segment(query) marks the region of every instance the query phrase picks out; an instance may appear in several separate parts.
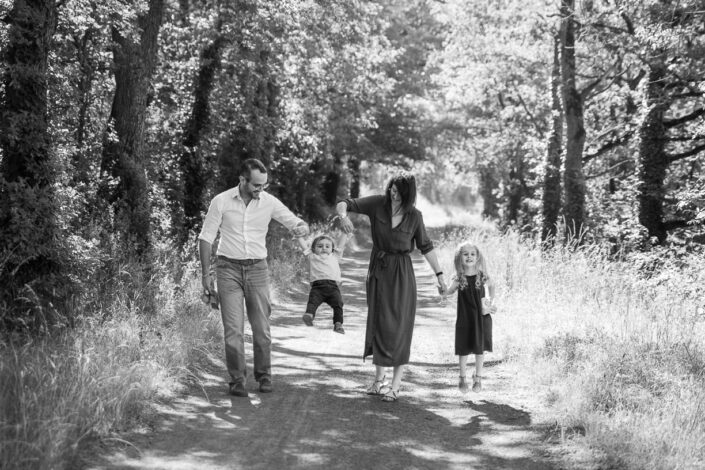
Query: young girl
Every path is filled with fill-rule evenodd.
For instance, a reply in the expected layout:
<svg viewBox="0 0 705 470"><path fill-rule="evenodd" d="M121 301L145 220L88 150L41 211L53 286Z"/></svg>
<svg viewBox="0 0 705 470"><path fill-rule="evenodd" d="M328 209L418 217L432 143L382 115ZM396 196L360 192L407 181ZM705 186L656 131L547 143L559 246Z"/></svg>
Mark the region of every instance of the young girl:
<svg viewBox="0 0 705 470"><path fill-rule="evenodd" d="M345 244L348 238L347 234L340 232L338 239L337 247L332 237L325 235L321 235L315 238L309 247L303 237L297 239L309 262L309 281L311 285L306 311L302 318L306 326L312 326L318 307L324 302L333 307L333 331L344 335L343 320L343 299L340 291L341 275L339 260L342 256Z"/></svg>
<svg viewBox="0 0 705 470"><path fill-rule="evenodd" d="M487 272L485 260L481 253L476 246L467 242L461 244L456 250L454 258L455 275L445 295L451 294L458 290L456 330L455 335L455 354L459 356L459 387L461 391L467 392L468 386L466 379L466 366L468 357L471 353L475 355L475 372L472 376L473 381L472 388L474 392L480 392L484 355L484 351L492 352L492 320L490 314L496 312L496 307L491 303L494 296L494 287Z"/></svg>

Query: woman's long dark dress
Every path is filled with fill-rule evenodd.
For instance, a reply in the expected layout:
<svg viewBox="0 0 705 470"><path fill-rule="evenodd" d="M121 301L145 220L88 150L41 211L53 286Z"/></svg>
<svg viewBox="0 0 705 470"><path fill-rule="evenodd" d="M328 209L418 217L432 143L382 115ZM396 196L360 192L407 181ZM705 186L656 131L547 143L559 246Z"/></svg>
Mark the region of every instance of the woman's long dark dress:
<svg viewBox="0 0 705 470"><path fill-rule="evenodd" d="M485 296L484 286L476 288L476 275L466 276L467 286L463 289L458 291L456 327L455 336L455 354L462 356L471 354L482 355L484 351L492 352L492 322L491 315L482 315L482 300Z"/></svg>
<svg viewBox="0 0 705 470"><path fill-rule="evenodd" d="M398 226L392 228L391 208L384 203L384 195L345 200L349 211L368 215L370 219L372 240L373 244L366 285L368 312L365 344L363 359L372 354L374 364L387 367L403 365L409 362L410 349L415 318L417 294L415 276L410 255L416 245L423 255L433 250L433 245L426 232L421 212L415 209L405 214Z"/></svg>

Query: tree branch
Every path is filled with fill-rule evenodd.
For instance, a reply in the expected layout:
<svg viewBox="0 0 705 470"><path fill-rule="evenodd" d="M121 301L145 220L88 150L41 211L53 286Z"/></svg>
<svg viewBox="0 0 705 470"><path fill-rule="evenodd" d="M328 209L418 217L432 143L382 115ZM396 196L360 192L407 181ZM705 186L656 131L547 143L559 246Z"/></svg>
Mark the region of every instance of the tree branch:
<svg viewBox="0 0 705 470"><path fill-rule="evenodd" d="M583 160L584 163L588 162L594 159L610 150L623 145L628 142L633 135L635 131L629 131L614 140L606 143L601 147L594 152L584 155Z"/></svg>
<svg viewBox="0 0 705 470"><path fill-rule="evenodd" d="M580 91L580 94L583 100L585 101L589 95L602 81L604 77L605 76L602 77L597 79L591 83L587 85L584 89Z"/></svg>
<svg viewBox="0 0 705 470"><path fill-rule="evenodd" d="M622 165L626 163L628 163L632 160L623 160L611 166L605 170L601 172L591 175L585 177L586 180L591 179L597 178L604 175L609 173L613 170Z"/></svg>
<svg viewBox="0 0 705 470"><path fill-rule="evenodd" d="M589 23L588 25L595 28L604 29L617 33L633 34L628 29L624 29L619 27L613 26L600 22L597 22L593 23ZM580 25L583 26L585 25Z"/></svg>
<svg viewBox="0 0 705 470"><path fill-rule="evenodd" d="M671 128L676 126L693 120L705 114L705 108L701 108L696 110L689 114L682 116L679 118L663 122L664 126L668 128Z"/></svg>
<svg viewBox="0 0 705 470"><path fill-rule="evenodd" d="M695 225L702 225L702 222L696 223L690 223L697 219L692 219L688 220L684 219L679 219L675 220L663 221L663 226L666 231L674 230L674 229L687 227Z"/></svg>
<svg viewBox="0 0 705 470"><path fill-rule="evenodd" d="M627 28L627 30L628 34L633 35L635 34L635 29L632 21L631 18L629 18L625 12L621 12L620 15L624 21Z"/></svg>
<svg viewBox="0 0 705 470"><path fill-rule="evenodd" d="M525 111L529 117L536 130L540 135L543 134L544 130L535 117L528 108L526 104L521 95L521 94L517 93L518 99Z"/></svg>
<svg viewBox="0 0 705 470"><path fill-rule="evenodd" d="M696 97L702 97L704 93L702 92L692 91L690 92L685 93L670 95L674 99L689 98Z"/></svg>
<svg viewBox="0 0 705 470"><path fill-rule="evenodd" d="M673 154L669 155L668 160L669 164L679 160L695 155L705 150L705 143L692 149L688 151L678 154Z"/></svg>
<svg viewBox="0 0 705 470"><path fill-rule="evenodd" d="M688 135L682 136L684 135L670 137L663 139L663 141L670 142L686 142L696 140L705 139L705 134L702 134L698 135Z"/></svg>

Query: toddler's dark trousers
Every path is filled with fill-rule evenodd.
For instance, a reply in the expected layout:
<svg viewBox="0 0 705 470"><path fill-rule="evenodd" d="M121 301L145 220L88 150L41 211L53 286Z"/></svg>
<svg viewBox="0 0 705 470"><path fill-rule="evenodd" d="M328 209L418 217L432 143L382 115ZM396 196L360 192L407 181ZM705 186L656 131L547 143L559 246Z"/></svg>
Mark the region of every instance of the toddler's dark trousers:
<svg viewBox="0 0 705 470"><path fill-rule="evenodd" d="M333 308L333 323L339 322L343 324L343 301L341 293L336 281L332 280L317 280L312 283L308 301L306 309L306 313L308 313L315 317L317 308L324 302Z"/></svg>

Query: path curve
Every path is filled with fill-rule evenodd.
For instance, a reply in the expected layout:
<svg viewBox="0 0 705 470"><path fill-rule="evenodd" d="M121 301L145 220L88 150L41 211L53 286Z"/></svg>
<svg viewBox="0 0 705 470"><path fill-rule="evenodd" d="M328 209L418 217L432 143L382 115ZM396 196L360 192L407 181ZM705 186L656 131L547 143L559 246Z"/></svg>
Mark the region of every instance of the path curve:
<svg viewBox="0 0 705 470"><path fill-rule="evenodd" d="M413 256L418 283L419 301L410 362L397 403L386 403L364 393L373 375L371 360L362 361L366 312L364 283L370 250L353 248L343 260L346 335L332 332L332 310L324 305L319 310L314 327L305 327L300 318L307 299L303 289L289 305L274 305L272 320L274 394L258 394L254 380L248 383L250 398L237 398L227 395L223 359L215 358L212 372L201 377L201 385L162 409L151 433L127 436L132 445L114 446L92 459L87 468L111 470L122 469L512 469L552 469L539 431L532 426L532 415L517 398L511 374L500 364L488 362L484 392L463 394L457 390L457 358L453 355L454 315L451 308L441 308L429 268L419 254ZM249 372L252 365L251 344L246 344Z"/></svg>

